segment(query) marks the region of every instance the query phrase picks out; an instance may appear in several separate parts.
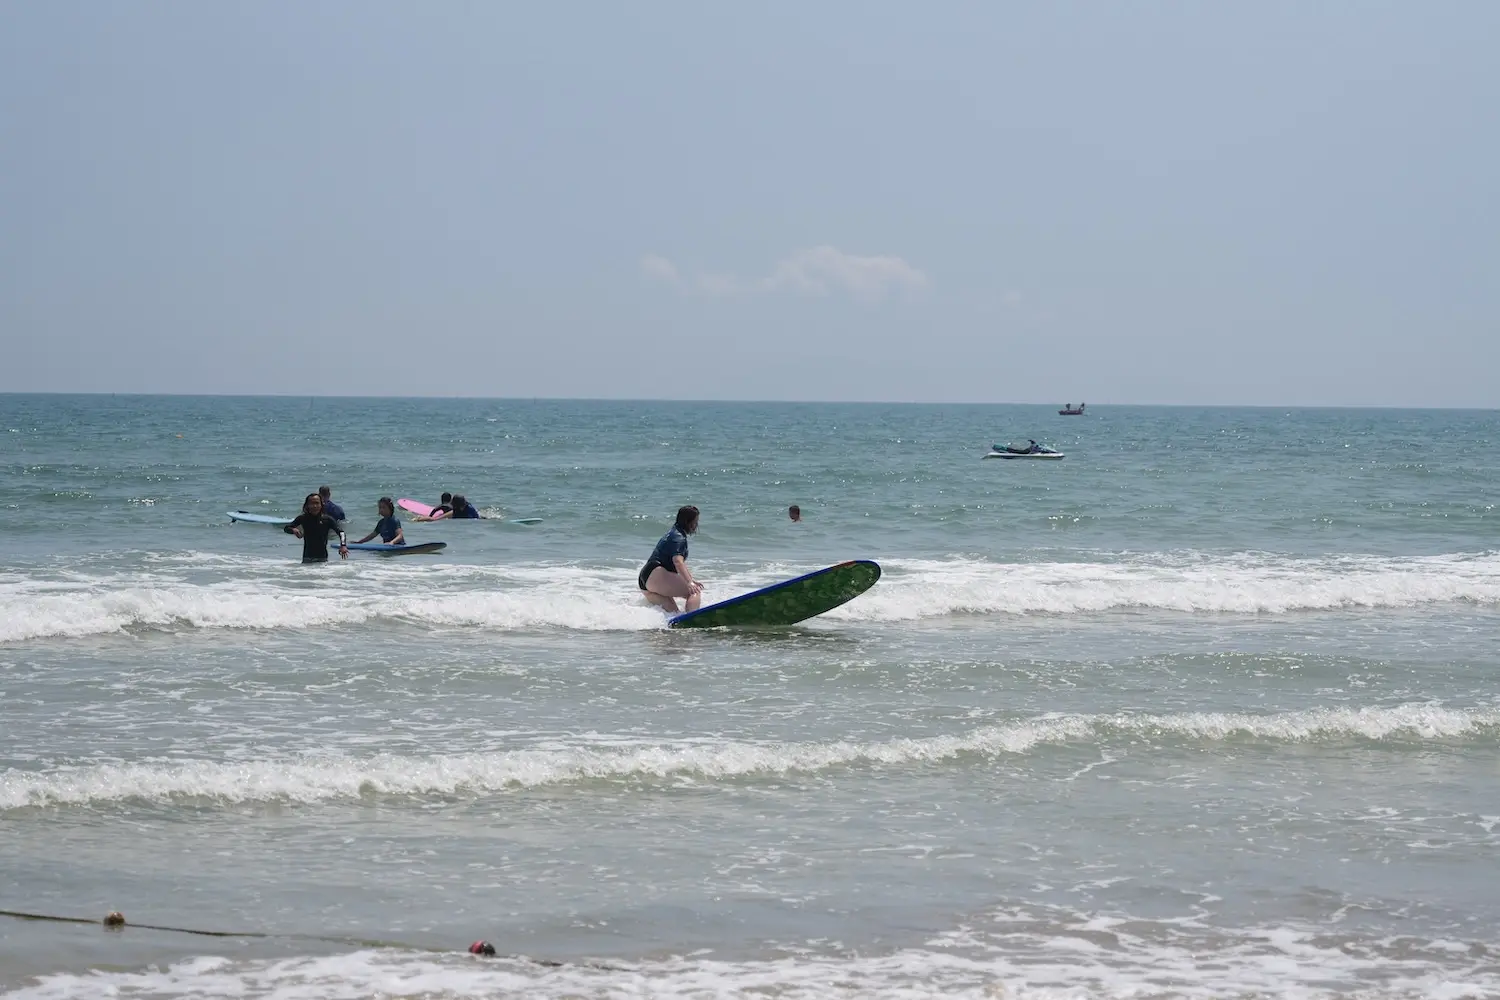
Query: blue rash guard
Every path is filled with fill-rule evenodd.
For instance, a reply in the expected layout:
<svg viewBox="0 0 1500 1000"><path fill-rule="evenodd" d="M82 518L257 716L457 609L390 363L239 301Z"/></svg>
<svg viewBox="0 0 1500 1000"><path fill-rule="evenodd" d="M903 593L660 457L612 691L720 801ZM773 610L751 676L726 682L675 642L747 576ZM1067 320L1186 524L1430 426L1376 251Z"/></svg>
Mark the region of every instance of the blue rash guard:
<svg viewBox="0 0 1500 1000"><path fill-rule="evenodd" d="M464 509L453 509L449 516L456 519L463 518L476 519L480 518L480 514L473 504L466 502Z"/></svg>
<svg viewBox="0 0 1500 1000"><path fill-rule="evenodd" d="M675 526L660 539L638 576L638 588L643 591L647 589L647 582L653 570L659 567L676 574L675 556L688 557L688 541L686 536Z"/></svg>
<svg viewBox="0 0 1500 1000"><path fill-rule="evenodd" d="M401 522L393 516L381 517L375 529L384 543L391 544L401 528Z"/></svg>
<svg viewBox="0 0 1500 1000"><path fill-rule="evenodd" d="M341 522L346 520L346 516L343 508L330 499L323 500L323 511L337 521Z"/></svg>

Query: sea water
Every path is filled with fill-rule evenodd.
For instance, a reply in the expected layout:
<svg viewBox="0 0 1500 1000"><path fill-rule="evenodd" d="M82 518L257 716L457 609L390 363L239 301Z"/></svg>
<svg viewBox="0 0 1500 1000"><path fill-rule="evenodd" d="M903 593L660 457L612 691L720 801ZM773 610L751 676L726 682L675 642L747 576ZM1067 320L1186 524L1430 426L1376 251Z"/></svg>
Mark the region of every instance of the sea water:
<svg viewBox="0 0 1500 1000"><path fill-rule="evenodd" d="M704 997L1472 997L1500 995L1500 422L1496 412L1102 407L1064 418L1053 407L59 396L0 397L0 910L232 932L228 937L0 918L0 994L23 998ZM885 576L862 598L797 628L673 632L636 591L635 571L683 503L703 509L690 558L711 602L850 557L879 560ZM323 483L346 509L353 538L374 528L377 498L466 493L489 520L405 525L408 540L448 542L441 554L300 565L300 543L274 527L230 522L231 509L289 516ZM990 444L1029 437L1067 453L1063 462L983 461ZM495 943L495 959L465 953L481 937Z"/></svg>

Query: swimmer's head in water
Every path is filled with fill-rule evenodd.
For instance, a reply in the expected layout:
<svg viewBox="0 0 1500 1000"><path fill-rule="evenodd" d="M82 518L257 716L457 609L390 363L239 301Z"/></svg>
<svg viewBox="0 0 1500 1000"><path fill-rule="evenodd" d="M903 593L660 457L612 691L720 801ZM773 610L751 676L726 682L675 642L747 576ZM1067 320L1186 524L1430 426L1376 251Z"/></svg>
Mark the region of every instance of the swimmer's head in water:
<svg viewBox="0 0 1500 1000"><path fill-rule="evenodd" d="M697 530L700 514L699 509L691 504L680 508L677 513L674 527L684 534L691 534Z"/></svg>
<svg viewBox="0 0 1500 1000"><path fill-rule="evenodd" d="M450 504L453 498L453 494L449 492L443 492L440 499L441 504Z"/></svg>
<svg viewBox="0 0 1500 1000"><path fill-rule="evenodd" d="M796 522L801 520L801 514L800 507L794 504L789 507L788 510L789 517L791 521Z"/></svg>

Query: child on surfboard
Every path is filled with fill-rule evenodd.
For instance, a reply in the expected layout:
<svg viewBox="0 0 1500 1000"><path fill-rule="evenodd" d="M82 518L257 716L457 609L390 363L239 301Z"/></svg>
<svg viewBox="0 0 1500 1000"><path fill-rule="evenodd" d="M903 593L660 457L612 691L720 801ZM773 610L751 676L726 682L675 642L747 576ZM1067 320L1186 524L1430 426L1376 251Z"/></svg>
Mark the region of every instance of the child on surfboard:
<svg viewBox="0 0 1500 1000"><path fill-rule="evenodd" d="M689 505L679 508L673 527L658 542L638 576L638 586L649 602L673 613L678 612L677 598L684 598L687 612L697 610L701 604L702 584L695 580L687 565L688 545L687 536L697 531L700 513L696 506Z"/></svg>
<svg viewBox="0 0 1500 1000"><path fill-rule="evenodd" d="M445 493L438 501L437 507L430 507L427 514L417 514L415 510L416 520L440 520L453 513L453 493ZM409 501L402 501L403 505ZM409 506L406 510L412 510Z"/></svg>
<svg viewBox="0 0 1500 1000"><path fill-rule="evenodd" d="M354 544L367 543L378 534L384 544L405 545L404 534L400 520L395 517L393 501L388 497L379 498L377 508L381 518L373 530Z"/></svg>

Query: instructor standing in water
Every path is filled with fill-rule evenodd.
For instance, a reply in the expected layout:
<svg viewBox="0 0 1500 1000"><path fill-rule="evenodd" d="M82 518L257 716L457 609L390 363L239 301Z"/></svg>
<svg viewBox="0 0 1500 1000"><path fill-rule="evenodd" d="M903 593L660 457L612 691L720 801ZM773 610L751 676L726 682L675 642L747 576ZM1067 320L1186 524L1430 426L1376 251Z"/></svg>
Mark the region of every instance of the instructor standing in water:
<svg viewBox="0 0 1500 1000"><path fill-rule="evenodd" d="M679 508L673 528L660 539L638 576L638 585L650 602L671 612L678 612L677 598L685 599L687 611L698 610L701 600L702 585L694 579L687 565L688 547L687 535L695 533L698 527L700 513L698 507L689 505Z"/></svg>
<svg viewBox="0 0 1500 1000"><path fill-rule="evenodd" d="M306 496L302 513L289 524L284 527L284 531L303 540L303 563L326 563L329 558L327 541L329 533L336 533L339 539L340 556L347 559L348 553L345 534L335 519L324 511L321 497L317 492Z"/></svg>

